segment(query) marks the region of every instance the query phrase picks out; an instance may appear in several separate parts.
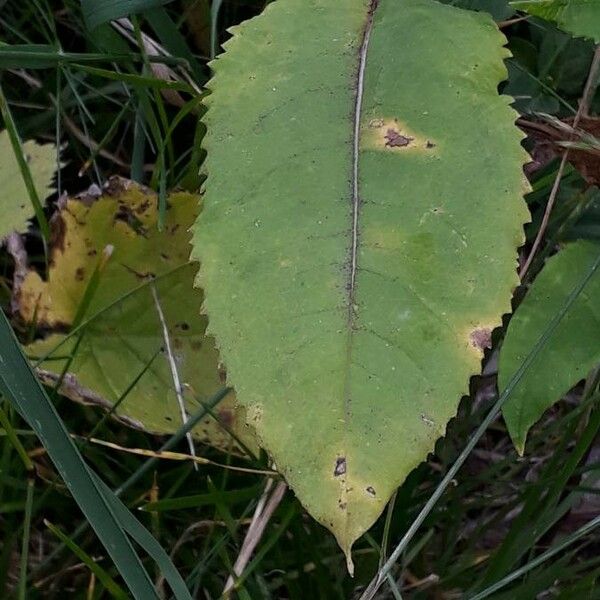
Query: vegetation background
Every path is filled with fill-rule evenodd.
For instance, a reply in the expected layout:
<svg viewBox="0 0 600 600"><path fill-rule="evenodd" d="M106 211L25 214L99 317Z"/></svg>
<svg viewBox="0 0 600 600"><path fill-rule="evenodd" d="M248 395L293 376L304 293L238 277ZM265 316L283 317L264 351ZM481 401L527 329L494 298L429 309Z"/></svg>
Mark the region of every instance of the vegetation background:
<svg viewBox="0 0 600 600"><path fill-rule="evenodd" d="M81 4L75 0L0 0L0 38L3 44L20 45L19 53L0 45L0 99L5 128L14 127L22 138L58 144L56 191L44 204L43 213L48 220L63 192L75 194L116 174L152 186L161 195L172 188L197 191L201 183L201 91L209 76L208 63L228 36L226 28L261 12L266 2L249 0L176 0L164 6L150 0L137 0L138 13L115 28L106 23L91 32L84 23ZM593 529L536 566L532 561L548 550L556 549L585 523L600 515L600 418L595 387L578 385L547 413L531 433L525 458L518 458L500 418L493 423L403 555L380 594L382 598L441 599L485 597L528 600L600 598L600 532ZM202 446L197 452L220 465L204 464L195 470L192 463L131 454L89 443L90 434L122 447L158 450L169 438L148 435L105 417L99 409L77 405L49 388L51 398L87 462L135 513L168 552L195 598L220 598L245 540L246 530L267 483L265 456L249 460ZM0 406L0 598L127 598L129 591L34 433L4 397ZM490 351L482 376L472 379L471 392L432 456L410 475L379 524L355 546L356 577L348 577L341 551L330 534L307 515L290 492L278 502L234 589L240 598L357 598L433 491L495 399L497 351ZM501 91L513 96L534 162L525 168L534 190L527 198L534 221L527 227L528 249L539 228L560 163L559 141L566 135L559 125L575 115L594 56L593 43L572 37L542 20L521 17L502 0L457 0L459 7L490 12L506 35L513 57L507 61L509 76ZM534 275L555 244L576 235L600 237L600 198L595 189L600 173L597 149L578 153L565 170L546 237L549 241L530 271ZM6 249L0 249L0 305L9 317L15 264ZM46 270L41 213L28 232L25 244L32 264L43 274ZM159 568L144 560L165 597L172 597ZM14 318L12 323L23 343L37 335ZM517 577L496 593L491 586L517 570ZM167 78L153 57L156 48L170 68ZM182 430L173 449L188 452ZM600 109L598 95L590 98L590 116ZM591 117L584 125L594 135L596 123ZM248 472L234 471L226 466L243 466ZM110 11L111 2L97 2Z"/></svg>

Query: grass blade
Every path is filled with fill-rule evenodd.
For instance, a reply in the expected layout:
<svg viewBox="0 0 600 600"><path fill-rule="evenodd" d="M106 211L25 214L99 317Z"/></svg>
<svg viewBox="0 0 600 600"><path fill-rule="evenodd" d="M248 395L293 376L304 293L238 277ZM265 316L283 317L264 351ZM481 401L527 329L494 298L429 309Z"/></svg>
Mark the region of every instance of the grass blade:
<svg viewBox="0 0 600 600"><path fill-rule="evenodd" d="M92 473L98 485L105 493L113 514L125 531L141 546L146 550L160 568L163 575L171 587L177 600L193 600L183 579L173 564L167 553L145 527L139 522L98 476Z"/></svg>
<svg viewBox="0 0 600 600"><path fill-rule="evenodd" d="M540 555L522 567L514 571L496 583L472 597L468 600L482 600L524 575L544 562L564 550L570 545L594 530L596 527L600 526L600 515L587 523L565 538L558 544Z"/></svg>
<svg viewBox="0 0 600 600"><path fill-rule="evenodd" d="M135 598L142 600L159 599L146 571L108 501L69 435L64 425L24 356L5 316L0 316L0 388L37 434L80 507L117 567Z"/></svg>
<svg viewBox="0 0 600 600"><path fill-rule="evenodd" d="M27 584L27 569L29 554L29 545L31 529L32 510L35 479L29 478L27 484L26 499L24 521L22 543L21 549L19 582L17 595L19 600L26 600L27 594L26 586Z"/></svg>
<svg viewBox="0 0 600 600"><path fill-rule="evenodd" d="M125 2L122 0L82 0L81 5L84 19L88 28L92 29L104 23L124 17L128 15L145 11L164 5L171 0L130 0Z"/></svg>
<svg viewBox="0 0 600 600"><path fill-rule="evenodd" d="M45 519L44 522L48 529L70 549L90 570L97 578L111 596L120 600L126 600L130 597L126 593L114 580L107 571L106 571L88 554L57 527Z"/></svg>

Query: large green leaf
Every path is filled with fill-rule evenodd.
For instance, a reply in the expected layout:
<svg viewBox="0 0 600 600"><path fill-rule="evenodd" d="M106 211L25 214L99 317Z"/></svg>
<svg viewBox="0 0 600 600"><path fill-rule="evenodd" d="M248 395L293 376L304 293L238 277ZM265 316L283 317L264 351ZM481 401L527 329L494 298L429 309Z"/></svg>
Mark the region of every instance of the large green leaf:
<svg viewBox="0 0 600 600"><path fill-rule="evenodd" d="M165 343L160 317L153 293L153 287L168 330L174 358L183 388L183 398L190 413L198 412L198 401L209 397L222 387L218 355L212 338L205 336L206 318L198 313L203 294L193 288L193 278L197 267L189 263L189 228L198 212L197 196L185 193L171 193L163 232L157 230L157 194L130 182L114 177L105 194L98 198L68 199L52 221L51 261L47 281L31 269L15 295L22 319L52 333L28 346L27 351L32 358L49 357L41 363L39 373L49 384L62 379L61 392L73 400L110 408L125 395L115 414L129 424L157 433L172 433L181 427L181 418L169 363L164 351ZM191 432L199 439L219 448L231 448L234 440L222 424L252 448L256 444L241 412L231 393L214 412L221 423L209 415ZM81 335L67 337L64 331L76 324L86 301L88 306L83 317L89 321ZM104 265L102 255L107 246L112 248L112 255Z"/></svg>
<svg viewBox="0 0 600 600"><path fill-rule="evenodd" d="M530 14L553 22L566 31L578 37L587 37L600 44L600 0L517 0L510 3L514 8L525 11Z"/></svg>
<svg viewBox="0 0 600 600"><path fill-rule="evenodd" d="M504 406L503 413L510 434L518 451L523 454L528 430L542 415L545 410L558 400L576 383L587 376L590 370L600 363L600 275L596 273L539 354L523 379ZM537 339L562 305L566 296L600 254L600 245L585 241L580 241L569 245L557 255L551 258L534 282L529 292L511 320L500 356L499 371L499 386L502 391Z"/></svg>
<svg viewBox="0 0 600 600"><path fill-rule="evenodd" d="M7 130L0 132L0 242L9 234L14 231L21 233L26 231L29 219L33 216L34 210L16 157L15 156ZM22 145L23 152L28 163L34 186L41 201L50 194L52 182L57 165L56 150L54 144L38 144L34 141L27 141Z"/></svg>
<svg viewBox="0 0 600 600"><path fill-rule="evenodd" d="M232 383L264 447L310 513L333 531L347 556L354 541L377 519L394 490L434 447L468 388L469 376L477 372L491 331L510 308L511 293L516 284L516 249L523 241L522 225L529 217L521 196L525 186L522 168L525 159L509 98L497 95L497 85L506 77L504 39L488 15L472 13L426 0L281 0L268 6L263 15L234 29L225 54L215 62L206 118L207 180L205 209L195 228L194 255L203 262L198 281L206 291L205 306Z"/></svg>

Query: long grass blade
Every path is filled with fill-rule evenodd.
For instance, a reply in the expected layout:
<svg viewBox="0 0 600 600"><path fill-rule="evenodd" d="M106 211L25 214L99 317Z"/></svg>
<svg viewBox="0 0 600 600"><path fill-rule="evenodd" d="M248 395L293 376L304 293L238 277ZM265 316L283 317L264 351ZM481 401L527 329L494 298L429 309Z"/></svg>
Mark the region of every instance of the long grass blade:
<svg viewBox="0 0 600 600"><path fill-rule="evenodd" d="M135 598L142 600L149 600L158 598L150 579L125 532L116 517L104 494L69 435L63 423L24 356L5 316L0 316L0 388L39 437L75 499L117 567Z"/></svg>
<svg viewBox="0 0 600 600"><path fill-rule="evenodd" d="M92 29L104 23L124 17L128 15L139 13L161 6L169 2L171 0L130 0L126 1L120 0L81 0L81 5L84 19L88 28Z"/></svg>
<svg viewBox="0 0 600 600"><path fill-rule="evenodd" d="M118 600L127 600L129 596L126 593L114 580L107 571L104 570L95 560L80 547L76 544L56 526L46 520L44 522L48 529L72 551L88 568L97 578L112 597Z"/></svg>
<svg viewBox="0 0 600 600"><path fill-rule="evenodd" d="M477 594L467 600L482 600L529 572L547 560L560 553L573 543L590 533L600 525L600 515L587 523L565 538L558 544L540 555L522 567L514 571L496 583Z"/></svg>

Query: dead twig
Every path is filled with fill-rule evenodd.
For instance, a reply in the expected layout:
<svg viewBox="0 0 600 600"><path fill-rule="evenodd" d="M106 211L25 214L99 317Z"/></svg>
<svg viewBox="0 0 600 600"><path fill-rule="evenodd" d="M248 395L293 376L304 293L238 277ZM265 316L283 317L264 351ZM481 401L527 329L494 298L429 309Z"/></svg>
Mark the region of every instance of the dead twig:
<svg viewBox="0 0 600 600"><path fill-rule="evenodd" d="M568 146L564 152L554 181L541 223L531 250L523 266L520 271L519 276L522 282L526 275L538 250L547 228L551 213L555 203L564 171L569 155L570 148ZM578 110L575 116L571 127L576 130L580 120L588 114L590 99L597 85L597 75L600 68L600 46L597 46L594 55Z"/></svg>
<svg viewBox="0 0 600 600"><path fill-rule="evenodd" d="M162 328L166 354L170 368L177 400L183 425L187 423L189 417L186 410L185 405L182 385L180 379L176 363L172 350L168 328L160 302L156 288L152 283L151 290L156 308ZM191 455L196 459L196 455L194 443L191 432L186 432L186 438ZM199 470L195 459L193 463L195 471Z"/></svg>
<svg viewBox="0 0 600 600"><path fill-rule="evenodd" d="M281 501L285 493L287 486L285 482L281 481L277 484L269 497L270 490L273 485L273 481L269 480L255 510L252 520L248 529L238 557L233 568L233 572L236 578L242 574L262 536L267 525L273 513ZM233 591L235 584L234 576L230 575L223 590L223 596L227 596Z"/></svg>
<svg viewBox="0 0 600 600"><path fill-rule="evenodd" d="M181 77L172 69L167 64L152 62L149 67L156 78L166 81L179 81L184 80L197 94L201 94L201 90L197 86L191 77L186 73L184 69L181 69L182 76ZM144 32L141 32L141 39L144 51L148 56L157 57L171 57L171 55L166 49ZM133 34L135 30L132 22L127 18L122 18L112 22L112 26L126 39L131 43L137 46L137 40ZM182 97L176 90L162 89L161 93L166 100L173 105L180 108L185 105L185 101Z"/></svg>

